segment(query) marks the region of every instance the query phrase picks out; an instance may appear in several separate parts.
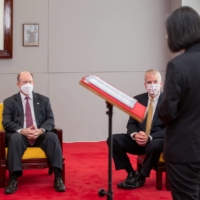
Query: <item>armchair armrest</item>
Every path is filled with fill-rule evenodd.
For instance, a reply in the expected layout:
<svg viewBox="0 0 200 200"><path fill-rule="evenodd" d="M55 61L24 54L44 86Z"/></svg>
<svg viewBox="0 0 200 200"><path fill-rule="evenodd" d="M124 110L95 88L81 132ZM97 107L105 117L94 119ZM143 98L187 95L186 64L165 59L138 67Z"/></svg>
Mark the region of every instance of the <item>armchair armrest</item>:
<svg viewBox="0 0 200 200"><path fill-rule="evenodd" d="M5 159L5 132L4 131L0 131L0 160Z"/></svg>
<svg viewBox="0 0 200 200"><path fill-rule="evenodd" d="M53 131L58 137L61 147L62 151L63 149L63 130L59 128L55 127L52 129L52 133Z"/></svg>

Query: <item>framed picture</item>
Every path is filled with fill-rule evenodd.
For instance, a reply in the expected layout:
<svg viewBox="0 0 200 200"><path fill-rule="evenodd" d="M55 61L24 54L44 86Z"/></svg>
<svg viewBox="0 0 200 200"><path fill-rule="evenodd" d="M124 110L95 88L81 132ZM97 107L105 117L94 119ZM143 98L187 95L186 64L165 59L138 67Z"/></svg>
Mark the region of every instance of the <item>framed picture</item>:
<svg viewBox="0 0 200 200"><path fill-rule="evenodd" d="M23 46L27 46L25 47L32 46L39 46L39 24L23 24Z"/></svg>
<svg viewBox="0 0 200 200"><path fill-rule="evenodd" d="M12 49L13 37L13 0L0 0L0 59L11 58L12 58L12 54L13 48Z"/></svg>

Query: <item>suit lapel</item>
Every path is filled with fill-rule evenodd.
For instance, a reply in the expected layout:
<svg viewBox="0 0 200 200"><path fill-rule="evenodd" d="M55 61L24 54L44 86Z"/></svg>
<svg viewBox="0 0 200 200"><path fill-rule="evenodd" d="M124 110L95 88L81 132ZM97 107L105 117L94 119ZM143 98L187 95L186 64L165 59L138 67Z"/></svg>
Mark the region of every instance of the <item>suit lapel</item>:
<svg viewBox="0 0 200 200"><path fill-rule="evenodd" d="M33 92L33 105L34 109L35 119L38 127L38 123L37 116L38 116L40 112L39 113L40 109L40 99L37 94Z"/></svg>
<svg viewBox="0 0 200 200"><path fill-rule="evenodd" d="M15 95L16 106L18 111L20 120L22 127L24 126L24 114L25 112L23 108L22 101L20 94L21 93L19 93Z"/></svg>
<svg viewBox="0 0 200 200"><path fill-rule="evenodd" d="M158 118L158 106L162 98L162 92L159 97L158 101L154 114L152 123L152 127L153 127Z"/></svg>
<svg viewBox="0 0 200 200"><path fill-rule="evenodd" d="M145 98L144 97L140 103L143 105L147 107L148 103L148 93L146 93ZM146 125L147 115L141 124L142 131L143 130L145 130L146 126Z"/></svg>

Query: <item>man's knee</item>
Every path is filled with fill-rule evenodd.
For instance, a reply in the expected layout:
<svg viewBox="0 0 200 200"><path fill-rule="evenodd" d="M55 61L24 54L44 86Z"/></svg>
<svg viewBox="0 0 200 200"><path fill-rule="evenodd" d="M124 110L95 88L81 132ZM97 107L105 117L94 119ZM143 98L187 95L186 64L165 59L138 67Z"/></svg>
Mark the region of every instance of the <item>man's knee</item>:
<svg viewBox="0 0 200 200"><path fill-rule="evenodd" d="M126 145L127 139L127 135L125 134L119 133L115 133L117 134L113 134L112 137L113 148L117 146L122 146ZM110 136L107 140L108 147L110 144Z"/></svg>
<svg viewBox="0 0 200 200"><path fill-rule="evenodd" d="M17 133L12 133L9 138L9 143L12 142L12 143L15 142L13 143L18 142L18 143L23 140L23 136L21 134Z"/></svg>
<svg viewBox="0 0 200 200"><path fill-rule="evenodd" d="M58 140L58 137L55 133L51 132L45 132L45 138L49 140L56 141Z"/></svg>
<svg viewBox="0 0 200 200"><path fill-rule="evenodd" d="M149 151L158 151L162 152L163 148L163 140L159 139L161 140L155 140L157 139L153 140L147 145L147 146L146 150Z"/></svg>
<svg viewBox="0 0 200 200"><path fill-rule="evenodd" d="M113 134L112 137L112 143L115 143L117 137L118 138L119 137L118 134ZM107 139L107 145L110 146L110 144L111 140L110 142L111 138L109 136Z"/></svg>
<svg viewBox="0 0 200 200"><path fill-rule="evenodd" d="M108 137L106 141L107 145L111 144L110 143L110 137Z"/></svg>

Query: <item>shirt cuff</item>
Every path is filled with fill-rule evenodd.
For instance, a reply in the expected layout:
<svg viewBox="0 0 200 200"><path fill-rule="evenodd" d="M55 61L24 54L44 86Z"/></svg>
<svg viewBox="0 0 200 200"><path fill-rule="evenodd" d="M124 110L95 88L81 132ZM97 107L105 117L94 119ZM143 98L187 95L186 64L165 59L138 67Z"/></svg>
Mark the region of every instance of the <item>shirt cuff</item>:
<svg viewBox="0 0 200 200"><path fill-rule="evenodd" d="M152 136L148 135L149 139L149 141L152 141L153 140Z"/></svg>
<svg viewBox="0 0 200 200"><path fill-rule="evenodd" d="M17 130L16 132L20 133L22 129Z"/></svg>
<svg viewBox="0 0 200 200"><path fill-rule="evenodd" d="M132 137L138 132L133 132L135 133L131 133L130 136L133 140L136 140Z"/></svg>
<svg viewBox="0 0 200 200"><path fill-rule="evenodd" d="M44 133L45 131L45 129L41 128L39 128L43 130Z"/></svg>

